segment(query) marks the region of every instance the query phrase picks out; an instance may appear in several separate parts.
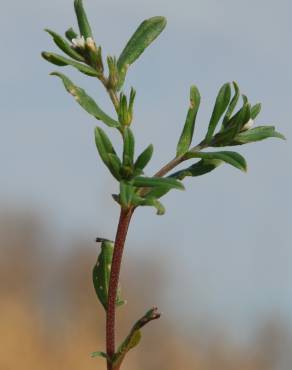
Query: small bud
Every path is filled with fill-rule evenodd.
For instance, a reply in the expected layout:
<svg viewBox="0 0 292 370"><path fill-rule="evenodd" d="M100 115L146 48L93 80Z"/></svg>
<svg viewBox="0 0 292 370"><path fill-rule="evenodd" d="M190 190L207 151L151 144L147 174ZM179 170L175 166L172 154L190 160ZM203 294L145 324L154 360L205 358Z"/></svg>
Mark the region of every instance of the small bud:
<svg viewBox="0 0 292 370"><path fill-rule="evenodd" d="M109 76L108 80L109 86L110 88L115 90L117 86L119 78L119 76L117 66L117 62L115 57L108 56L107 59L108 66L109 72Z"/></svg>
<svg viewBox="0 0 292 370"><path fill-rule="evenodd" d="M72 40L72 44L74 48L79 48L84 49L85 47L85 40L83 36L79 37L77 37L73 39Z"/></svg>
<svg viewBox="0 0 292 370"><path fill-rule="evenodd" d="M254 121L253 119L249 119L249 121L245 124L244 125L241 130L241 131L245 131L249 129L253 126L254 122Z"/></svg>
<svg viewBox="0 0 292 370"><path fill-rule="evenodd" d="M88 37L86 40L86 45L89 50L93 52L96 52L97 49L94 41L91 37Z"/></svg>

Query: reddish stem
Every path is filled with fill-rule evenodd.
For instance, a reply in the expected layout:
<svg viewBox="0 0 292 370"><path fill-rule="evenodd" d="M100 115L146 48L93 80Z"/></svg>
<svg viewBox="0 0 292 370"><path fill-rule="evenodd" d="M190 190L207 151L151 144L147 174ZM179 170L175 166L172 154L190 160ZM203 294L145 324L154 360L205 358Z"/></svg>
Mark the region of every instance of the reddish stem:
<svg viewBox="0 0 292 370"><path fill-rule="evenodd" d="M108 303L106 319L106 346L107 354L109 359L107 362L107 370L114 370L113 366L110 360L112 359L115 352L115 323L116 301L119 279L121 265L123 253L124 246L130 221L134 210L133 208L127 209L121 208L120 216L117 230L116 234L114 250L112 262L110 278L108 296Z"/></svg>

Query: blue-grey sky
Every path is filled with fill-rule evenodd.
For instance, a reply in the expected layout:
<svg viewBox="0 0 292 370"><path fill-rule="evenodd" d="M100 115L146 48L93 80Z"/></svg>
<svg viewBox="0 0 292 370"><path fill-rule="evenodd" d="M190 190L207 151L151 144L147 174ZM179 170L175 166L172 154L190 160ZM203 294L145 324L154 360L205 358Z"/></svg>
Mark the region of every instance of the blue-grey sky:
<svg viewBox="0 0 292 370"><path fill-rule="evenodd" d="M153 253L170 276L161 304L164 310L176 312L179 304L184 317L194 320L209 317L237 332L252 326L257 320L273 315L292 321L291 175L291 91L292 79L291 20L292 6L290 1L252 0L243 1L187 0L174 1L156 0L140 1L86 0L86 5L98 44L102 44L105 54L118 55L128 38L142 20L155 15L166 15L169 24L161 36L131 69L128 75L127 90L132 84L137 90L134 129L138 152L151 142L155 147L154 161L148 168L149 175L175 154L176 143L185 119L190 84L195 84L201 89L202 107L198 115L195 140L199 141L204 133L218 89L224 82L236 80L252 102L262 101L264 107L257 124L273 124L289 138L287 142L271 140L238 148L250 164L248 174L243 174L231 167L223 166L207 176L186 181L187 192L173 192L163 200L167 210L165 217L157 217L152 209L138 210L130 230L126 259L131 254ZM39 57L42 50L56 50L49 36L42 30L47 27L59 33L76 24L72 0L24 1L11 0L1 5L1 23L0 100L1 122L0 149L1 173L0 206L32 207L42 210L61 238L71 239L80 234L92 241L98 232L113 239L119 210L109 195L118 190L98 158L93 139L93 129L98 122L86 115L64 90L60 81L47 75L57 68L47 63ZM79 75L68 66L64 72L89 92L106 110L112 111L108 98L97 81Z"/></svg>

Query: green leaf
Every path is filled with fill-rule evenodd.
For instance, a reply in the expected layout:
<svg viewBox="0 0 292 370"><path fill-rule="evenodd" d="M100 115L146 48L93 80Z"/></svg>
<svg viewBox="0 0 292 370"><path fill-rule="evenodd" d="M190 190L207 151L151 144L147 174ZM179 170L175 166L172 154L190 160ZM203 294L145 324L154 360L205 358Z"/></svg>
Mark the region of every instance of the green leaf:
<svg viewBox="0 0 292 370"><path fill-rule="evenodd" d="M120 181L121 177L120 172L122 164L115 151L111 142L106 134L101 128L97 127L95 129L95 140L97 149L101 158L104 163L108 168L114 177L119 181Z"/></svg>
<svg viewBox="0 0 292 370"><path fill-rule="evenodd" d="M78 35L74 30L72 27L68 29L65 33L66 38L67 38L71 43L73 39L78 37Z"/></svg>
<svg viewBox="0 0 292 370"><path fill-rule="evenodd" d="M75 51L67 41L59 35L53 31L48 29L45 29L45 31L49 33L52 36L55 43L62 51L72 58L82 62L85 62L85 60L79 53Z"/></svg>
<svg viewBox="0 0 292 370"><path fill-rule="evenodd" d="M99 76L98 72L92 68L90 67L62 56L54 53L47 52L43 52L42 55L43 58L53 64L60 66L68 66L68 65L72 66L77 69L82 73L92 77L96 77Z"/></svg>
<svg viewBox="0 0 292 370"><path fill-rule="evenodd" d="M236 106L240 97L240 91L238 86L236 82L234 81L233 80L233 85L235 90L234 95L229 105L223 120L222 125L222 129L224 129L232 114L233 113Z"/></svg>
<svg viewBox="0 0 292 370"><path fill-rule="evenodd" d="M134 165L135 169L136 170L140 170L142 171L147 165L150 161L152 157L154 148L152 144L150 144L138 157L136 160Z"/></svg>
<svg viewBox="0 0 292 370"><path fill-rule="evenodd" d="M105 310L107 310L108 294L110 276L114 246L112 242L107 240L103 240L101 244L101 251L99 255L96 263L93 269L93 282L96 294L100 302L103 306ZM119 306L124 303L120 296L120 289L117 294L116 305Z"/></svg>
<svg viewBox="0 0 292 370"><path fill-rule="evenodd" d="M84 35L85 40L90 37L92 38L92 33L91 28L88 21L86 13L83 6L83 1L81 0L75 0L74 2L75 12L77 17L80 33L83 37Z"/></svg>
<svg viewBox="0 0 292 370"><path fill-rule="evenodd" d="M279 138L285 140L285 136L280 133L276 131L274 126L260 126L241 132L234 137L234 142L233 140L232 145L238 145L255 142L267 139L268 138L273 138L271 137Z"/></svg>
<svg viewBox="0 0 292 370"><path fill-rule="evenodd" d="M153 198L157 200L158 199L167 194L171 189L167 186L158 186L160 187L151 188L146 194L147 197L149 198ZM168 178L170 178L169 175Z"/></svg>
<svg viewBox="0 0 292 370"><path fill-rule="evenodd" d="M240 131L245 124L250 120L251 116L251 107L249 103L245 103L242 108L242 109L237 112L227 123L227 128L231 128L236 133L240 132Z"/></svg>
<svg viewBox="0 0 292 370"><path fill-rule="evenodd" d="M128 336L118 349L117 353L115 355L113 362L115 367L119 368L119 364L121 364L124 358L129 351L138 345L141 339L142 335L140 330L136 330Z"/></svg>
<svg viewBox="0 0 292 370"><path fill-rule="evenodd" d="M248 97L246 95L242 94L243 104L245 104L243 105L248 104Z"/></svg>
<svg viewBox="0 0 292 370"><path fill-rule="evenodd" d="M175 189L184 190L184 186L181 182L171 178L148 177L136 177L133 181L133 185L137 187L154 187L165 186L170 188L171 189Z"/></svg>
<svg viewBox="0 0 292 370"><path fill-rule="evenodd" d="M130 206L133 196L134 192L134 190L133 186L123 181L121 181L120 184L120 202L122 206L126 208L129 206Z"/></svg>
<svg viewBox="0 0 292 370"><path fill-rule="evenodd" d="M245 124L249 121L250 117L250 106L249 104L245 104L226 124L226 129L225 127L224 131L217 133L209 146L215 146L213 147L222 146L226 146L231 145L231 143L234 138L240 131Z"/></svg>
<svg viewBox="0 0 292 370"><path fill-rule="evenodd" d="M115 355L114 354L113 362L114 368L120 368L122 362L125 356L130 350L138 345L141 339L141 333L140 329L144 326L151 321L158 319L161 315L161 314L157 312L157 308L153 308L147 312L142 318L138 320L132 328L129 334L119 347Z"/></svg>
<svg viewBox="0 0 292 370"><path fill-rule="evenodd" d="M133 88L131 88L130 95L129 104L129 108L128 108L130 116L133 118L133 110L136 94L136 90Z"/></svg>
<svg viewBox="0 0 292 370"><path fill-rule="evenodd" d="M220 160L233 166L241 170L242 171L246 172L247 168L247 165L245 160L239 153L231 151L223 151L219 152L189 152L185 155L187 159L194 158L201 158L207 160Z"/></svg>
<svg viewBox="0 0 292 370"><path fill-rule="evenodd" d="M125 47L122 52L117 62L120 75L120 79L119 90L123 84L128 67L135 62L138 58L143 52L159 35L165 27L167 22L165 18L158 16L145 20L138 28L130 39Z"/></svg>
<svg viewBox="0 0 292 370"><path fill-rule="evenodd" d="M226 110L229 104L231 97L231 90L230 83L225 83L221 88L218 93L213 111L210 121L207 133L205 140L207 144L211 141L217 125L220 119Z"/></svg>
<svg viewBox="0 0 292 370"><path fill-rule="evenodd" d="M219 165L223 163L221 160L208 160L202 159L202 160L185 169L176 172L170 175L171 178L175 178L181 180L182 180L186 177L195 177L204 175L212 171L218 167Z"/></svg>
<svg viewBox="0 0 292 370"><path fill-rule="evenodd" d="M124 139L123 158L123 164L125 165L132 166L134 161L135 141L135 139L132 131L130 128L126 127L124 130Z"/></svg>
<svg viewBox="0 0 292 370"><path fill-rule="evenodd" d="M106 353L99 351L95 351L97 352L92 352L91 355L92 358L101 357L107 359L108 357Z"/></svg>
<svg viewBox="0 0 292 370"><path fill-rule="evenodd" d="M84 109L91 115L97 119L102 121L110 127L119 127L119 123L110 117L103 111L101 109L91 97L81 88L73 84L69 78L62 74L58 72L54 72L50 74L61 78L66 89L75 99L81 106Z"/></svg>
<svg viewBox="0 0 292 370"><path fill-rule="evenodd" d="M109 163L108 167L113 176L119 181L120 181L121 177L121 173L122 165L121 161L117 155L115 154L109 154L108 157Z"/></svg>
<svg viewBox="0 0 292 370"><path fill-rule="evenodd" d="M190 108L189 108L185 124L177 146L177 156L179 156L185 153L189 148L191 144L193 136L196 118L200 103L201 98L200 95L199 91L196 86L192 86L190 92Z"/></svg>
<svg viewBox="0 0 292 370"><path fill-rule="evenodd" d="M139 205L146 206L150 206L155 207L157 211L157 215L164 215L165 213L165 208L162 203L158 201L158 199L152 196L145 196L144 201ZM168 191L170 190L168 187Z"/></svg>
<svg viewBox="0 0 292 370"><path fill-rule="evenodd" d="M259 114L261 110L261 104L259 103L255 104L251 109L251 117L253 120L256 119L256 118Z"/></svg>

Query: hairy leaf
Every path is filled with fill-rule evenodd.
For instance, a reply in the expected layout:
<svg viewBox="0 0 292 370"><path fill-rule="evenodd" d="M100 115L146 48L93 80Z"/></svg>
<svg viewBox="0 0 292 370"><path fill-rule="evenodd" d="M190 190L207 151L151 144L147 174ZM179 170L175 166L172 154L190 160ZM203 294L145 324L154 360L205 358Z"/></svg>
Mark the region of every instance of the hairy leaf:
<svg viewBox="0 0 292 370"><path fill-rule="evenodd" d="M123 160L123 165L132 167L133 165L134 159L135 143L135 139L132 131L130 128L126 127L124 130L124 141Z"/></svg>
<svg viewBox="0 0 292 370"><path fill-rule="evenodd" d="M92 352L91 355L92 358L101 357L106 359L108 358L107 354L101 351L95 351L97 352Z"/></svg>
<svg viewBox="0 0 292 370"><path fill-rule="evenodd" d="M229 104L231 96L231 90L230 83L225 83L221 88L218 93L213 111L210 121L206 137L205 139L206 143L210 143L211 140L215 131L217 125L220 119L226 110Z"/></svg>
<svg viewBox="0 0 292 370"><path fill-rule="evenodd" d="M276 131L274 126L260 126L241 132L234 137L234 142L233 140L232 145L238 145L255 142L267 139L267 138L271 138L273 137L283 139L285 140L285 136L280 133Z"/></svg>
<svg viewBox="0 0 292 370"><path fill-rule="evenodd" d="M101 158L104 163L108 168L114 177L119 181L121 177L120 173L122 164L115 151L111 142L106 134L101 128L97 127L95 129L95 140L97 149Z"/></svg>
<svg viewBox="0 0 292 370"><path fill-rule="evenodd" d="M83 5L83 1L81 0L75 0L74 2L75 12L77 17L80 33L85 39L85 40L90 37L92 38L92 33L90 25L85 11Z"/></svg>
<svg viewBox="0 0 292 370"><path fill-rule="evenodd" d="M142 171L147 165L151 159L152 157L154 148L152 144L150 144L138 157L136 160L134 165L135 169L136 170L140 170Z"/></svg>
<svg viewBox="0 0 292 370"><path fill-rule="evenodd" d="M112 260L114 248L113 242L107 240L103 240L101 244L101 251L98 257L97 262L94 266L93 271L93 282L96 294L100 302L103 306L105 310L107 310L108 298L108 293L110 276ZM125 303L120 296L120 289L119 289L116 301L116 305L119 306Z"/></svg>
<svg viewBox="0 0 292 370"><path fill-rule="evenodd" d="M184 190L184 186L181 182L171 178L148 177L136 177L133 181L133 185L137 187L154 187L165 186L170 188L171 189L175 189Z"/></svg>
<svg viewBox="0 0 292 370"><path fill-rule="evenodd" d="M240 131L245 124L249 121L250 117L250 106L249 104L245 104L226 124L226 129L225 127L224 131L220 132L214 136L214 138L209 145L210 146L226 146L231 145L231 143L234 138Z"/></svg>
<svg viewBox="0 0 292 370"><path fill-rule="evenodd" d="M117 62L118 68L120 74L120 78L119 89L123 84L128 67L135 62L147 47L156 39L166 26L166 18L158 16L145 20L138 28L130 39L125 47L122 52Z"/></svg>
<svg viewBox="0 0 292 370"><path fill-rule="evenodd" d="M98 76L98 72L92 68L81 63L72 60L57 54L48 52L43 52L42 54L43 58L53 64L60 66L72 66L77 69L82 73L92 77L96 77Z"/></svg>
<svg viewBox="0 0 292 370"><path fill-rule="evenodd" d="M55 43L62 51L72 58L79 61L83 62L85 61L83 57L76 51L75 51L69 43L62 37L53 31L48 29L45 29L45 31L49 33L52 36Z"/></svg>
<svg viewBox="0 0 292 370"><path fill-rule="evenodd" d="M256 118L259 114L261 110L261 104L259 103L255 104L251 109L251 117L253 120L256 119Z"/></svg>
<svg viewBox="0 0 292 370"><path fill-rule="evenodd" d="M73 84L73 82L67 77L65 75L58 72L54 72L50 74L61 78L66 89L75 99L81 106L84 109L91 115L97 119L103 121L107 125L111 127L119 127L119 123L107 115L85 91L81 88Z"/></svg>
<svg viewBox="0 0 292 370"><path fill-rule="evenodd" d="M219 165L223 163L221 160L210 160L202 159L202 160L185 169L180 170L170 175L171 178L175 178L181 180L182 180L186 177L195 177L204 175L212 171L218 167Z"/></svg>
<svg viewBox="0 0 292 370"><path fill-rule="evenodd" d="M189 152L185 155L187 159L194 158L200 158L208 160L220 160L233 166L245 172L247 169L247 165L245 160L239 153L231 151L223 151L219 152Z"/></svg>
<svg viewBox="0 0 292 370"><path fill-rule="evenodd" d="M189 148L191 144L193 136L196 118L200 103L201 98L200 95L199 91L196 86L192 86L190 92L190 108L189 108L185 124L177 146L177 156L179 156L185 153Z"/></svg>
<svg viewBox="0 0 292 370"><path fill-rule="evenodd" d="M161 315L161 314L157 312L157 308L153 308L147 312L142 318L137 321L131 330L129 334L119 347L115 355L113 360L114 368L119 368L125 356L130 350L138 345L141 339L141 333L140 329L144 326L151 321L158 319Z"/></svg>
<svg viewBox="0 0 292 370"><path fill-rule="evenodd" d="M236 82L234 81L233 80L234 91L235 89L234 95L229 105L223 120L222 125L222 129L224 129L232 114L233 113L236 106L240 97L240 91L238 86Z"/></svg>

